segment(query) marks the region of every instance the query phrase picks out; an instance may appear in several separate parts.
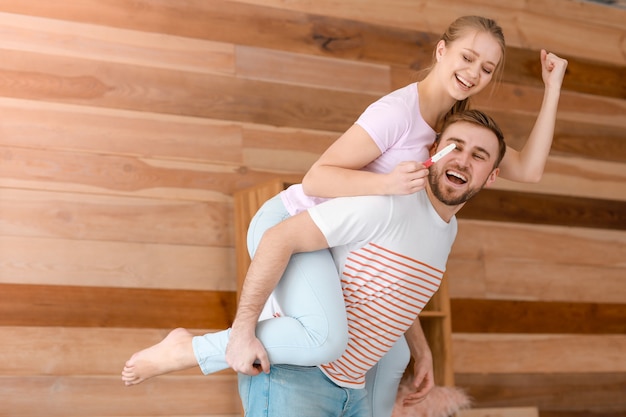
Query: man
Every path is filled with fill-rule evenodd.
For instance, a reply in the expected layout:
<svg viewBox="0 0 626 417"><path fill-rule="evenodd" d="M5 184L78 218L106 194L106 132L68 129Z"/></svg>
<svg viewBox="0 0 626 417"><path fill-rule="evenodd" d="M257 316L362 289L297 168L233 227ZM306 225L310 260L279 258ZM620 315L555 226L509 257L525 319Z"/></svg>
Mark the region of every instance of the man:
<svg viewBox="0 0 626 417"><path fill-rule="evenodd" d="M372 416L365 388L365 375L415 321L420 311L438 288L457 229L455 215L472 196L495 181L499 171L498 166L506 149L501 132L493 120L479 111L466 111L452 116L443 128L434 152L452 143L457 146L453 152L431 167L426 188L416 194L400 196L375 196L336 198L283 221L265 233L257 250L247 275L235 321L231 330L226 359L231 367L240 373L240 393L247 416L297 417ZM258 317L268 296L280 278L291 256L296 253L313 251L329 247L332 251L341 279L348 320L348 347L342 356L333 362L315 367L303 367L288 365L274 365L270 368L266 352L255 334ZM255 376L261 368L265 372Z"/></svg>

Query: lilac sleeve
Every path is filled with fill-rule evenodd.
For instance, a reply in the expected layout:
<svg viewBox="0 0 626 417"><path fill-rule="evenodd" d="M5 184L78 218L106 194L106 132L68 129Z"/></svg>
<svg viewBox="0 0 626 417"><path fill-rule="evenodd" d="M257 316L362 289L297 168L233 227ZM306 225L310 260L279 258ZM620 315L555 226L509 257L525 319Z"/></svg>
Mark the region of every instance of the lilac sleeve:
<svg viewBox="0 0 626 417"><path fill-rule="evenodd" d="M411 114L405 102L392 93L371 104L361 115L355 123L360 126L367 132L379 148L382 153L393 147L396 142L401 138L405 136L410 127Z"/></svg>

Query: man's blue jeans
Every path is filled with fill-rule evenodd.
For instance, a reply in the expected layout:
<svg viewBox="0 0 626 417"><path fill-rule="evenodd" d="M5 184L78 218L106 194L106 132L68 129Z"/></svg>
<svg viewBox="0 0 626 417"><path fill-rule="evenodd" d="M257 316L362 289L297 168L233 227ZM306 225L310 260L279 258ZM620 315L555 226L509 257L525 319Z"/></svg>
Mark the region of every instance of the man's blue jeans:
<svg viewBox="0 0 626 417"><path fill-rule="evenodd" d="M288 365L273 365L269 374L262 374L253 377L239 373L239 391L245 411L245 417L372 417L366 390L344 388L335 384L323 374L319 368Z"/></svg>

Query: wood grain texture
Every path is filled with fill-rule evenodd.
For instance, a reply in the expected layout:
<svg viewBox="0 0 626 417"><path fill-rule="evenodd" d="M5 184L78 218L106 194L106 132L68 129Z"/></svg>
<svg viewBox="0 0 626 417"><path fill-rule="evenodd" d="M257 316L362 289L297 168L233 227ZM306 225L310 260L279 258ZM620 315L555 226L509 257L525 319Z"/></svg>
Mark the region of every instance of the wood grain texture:
<svg viewBox="0 0 626 417"><path fill-rule="evenodd" d="M220 415L237 413L239 405L235 377L173 377L157 379L131 388L125 387L118 377L70 376L45 376L21 377L0 376L0 384L3 388L0 394L0 414L33 417L41 416L42 410L50 417L79 417L99 415L104 416L128 415L139 416L169 416L173 414L194 415ZM23 395L24 391L30 394Z"/></svg>
<svg viewBox="0 0 626 417"><path fill-rule="evenodd" d="M4 116L0 122L3 134L0 138L0 145L10 148L29 148L42 150L115 155L153 160L166 160L241 164L242 128L240 124L185 116L177 116L119 109L71 105L35 100L0 98L0 110ZM38 123L32 122L35 114Z"/></svg>
<svg viewBox="0 0 626 417"><path fill-rule="evenodd" d="M140 242L106 241L24 236L11 236L1 235L0 240L0 283L101 287L105 286L121 288L170 289L216 291L235 291L235 282L231 279L235 268L234 249L226 247L168 244L151 244Z"/></svg>
<svg viewBox="0 0 626 417"><path fill-rule="evenodd" d="M452 323L452 332L457 333L513 333L554 334L558 333L577 334L626 334L626 304L606 303L539 302L507 300L466 299L451 299Z"/></svg>
<svg viewBox="0 0 626 417"><path fill-rule="evenodd" d="M70 104L75 104L198 117L326 130L344 131L378 95L330 90L258 81L219 75L194 73L124 64L111 63L26 52L4 51L5 58L0 65L0 73L4 81L0 85L0 95L20 99L35 99ZM265 105L268 97L273 97L271 106ZM315 103L326 103L321 108ZM192 90L187 85L195 85Z"/></svg>
<svg viewBox="0 0 626 417"><path fill-rule="evenodd" d="M474 406L483 407L525 406L532 405L539 407L541 416L564 416L569 415L577 417L606 416L614 417L623 416L625 400L623 395L626 384L626 378L623 373L616 372L598 373L597 372L582 372L547 374L524 373L520 374L489 374L459 373L455 375L457 384L467 390L468 394L475 399Z"/></svg>
<svg viewBox="0 0 626 417"><path fill-rule="evenodd" d="M31 326L0 326L0 334L6 342L1 349L4 361L0 366L0 374L6 376L22 376L35 375L55 377L72 375L86 377L90 376L119 377L125 362L136 352L160 342L172 329L168 328L79 327ZM153 380L182 376L193 377L203 376L199 368L197 367L167 374ZM188 328L195 335L200 335L217 330L195 328ZM224 370L207 377L218 376L236 376L232 370ZM89 361L89 367L84 365Z"/></svg>
<svg viewBox="0 0 626 417"><path fill-rule="evenodd" d="M0 284L1 311L0 322L1 326L48 326L81 327L164 328L184 327L224 329L228 328L234 318L235 306L235 292L179 290L162 290L139 288L87 287L50 285Z"/></svg>
<svg viewBox="0 0 626 417"><path fill-rule="evenodd" d="M127 196L111 196L81 192L55 177L50 180L60 183L65 192L37 191L33 185L32 190L3 188L0 204L3 216L0 230L4 235L64 238L82 240L110 240L124 242L156 243L226 247L232 245L232 225L228 204L217 202L204 202L170 199L156 199ZM74 164L75 169L82 167L94 174L91 178L88 172L83 172L83 183L91 187L100 182L106 188L108 183L123 188L129 185L106 181L110 176L100 172L97 167L83 165L85 161ZM31 180L39 180L40 189L45 189L44 182L32 172ZM67 174L76 181L80 181L81 174ZM75 159L68 157L65 161L68 165ZM34 171L42 172L35 166Z"/></svg>
<svg viewBox="0 0 626 417"><path fill-rule="evenodd" d="M626 230L626 201L606 200L549 195L534 193L517 193L513 195L506 191L486 189L482 191L464 206L457 217L461 219L477 219L499 221L506 221L514 218L518 222L523 223L586 227L600 229Z"/></svg>
<svg viewBox="0 0 626 417"><path fill-rule="evenodd" d="M539 410L535 407L503 407L499 408L474 408L461 410L455 414L458 417L539 417Z"/></svg>
<svg viewBox="0 0 626 417"><path fill-rule="evenodd" d="M626 230L623 216L626 197L626 86L624 74L624 9L574 0L538 1L382 1L175 0L83 0L56 2L0 0L0 204L0 322L0 358L0 415L40 416L42 407L53 416L232 416L240 414L233 374L200 377L194 369L127 390L119 382L120 366L133 352L160 341L171 327L224 328L233 320L237 268L233 248L233 193L278 177L296 182L315 160L379 95L420 79L431 62L433 45L447 24L460 13L495 16L504 29L508 44L503 83L480 94L473 103L496 117L511 147L521 148L533 126L544 93L539 64L539 48L546 48L568 59L551 153L541 183L525 185L501 181L459 219L459 234L446 269L453 306L457 303L454 354L477 404L496 407L538 405L541 417L625 417L623 370Z"/></svg>
<svg viewBox="0 0 626 417"><path fill-rule="evenodd" d="M521 373L536 373L540 374L567 373L626 373L626 334L594 335L540 334L494 334L454 333L452 337L453 345L454 371L460 373L508 374Z"/></svg>
<svg viewBox="0 0 626 417"><path fill-rule="evenodd" d="M357 7L364 15L354 16L355 8L346 3L347 13L340 13L337 3L318 2L314 8L304 2L295 2L275 4L271 1L194 1L176 5L158 4L144 0L131 5L119 0L109 2L106 8L100 7L96 0L84 0L70 3L60 8L43 6L34 0L17 3L0 1L0 9L8 12L143 31L246 45L254 45L297 52L304 49L310 54L342 57L386 64L391 63L405 67L424 68L429 65L434 44L447 25L465 9L475 15L475 10L459 0L448 1L436 6L437 10L425 12L424 8L434 7L432 3L413 5L408 13L403 4L386 4L384 12L377 10L376 1ZM606 14L596 5L584 5L586 17L576 16L576 26L563 18L562 37L550 36L537 40L534 47L529 47L528 32L524 34L524 45L519 45L515 38L526 30L520 28L520 19L532 30L547 30L553 35L555 20L551 10L542 18L540 27L532 22L538 16L536 10L545 10L544 5L534 1L532 17L526 15L512 21L508 10L500 5L491 5L491 12L497 11L509 44L507 61L511 62L504 75L514 80L533 79L540 83L539 72L535 71L539 63L538 54L539 48L546 48L568 58L570 62L570 76L564 81L567 89L581 88L584 92L625 98L626 92L620 67L625 62L619 45L622 28L616 22L609 24L607 18L617 19L625 13L618 10L615 14ZM570 38L582 39L587 29L590 35L585 40L593 45L591 54L577 57L583 49L579 43L572 49ZM399 19L389 24L378 19L400 12ZM425 20L416 24L402 24L405 18L421 18ZM589 16L599 16L592 29L588 24ZM162 16L173 10L172 18L164 20ZM613 51L598 51L598 44ZM102 11L96 17L91 11L95 9ZM600 55L607 62L603 63L596 61ZM560 12L571 8L564 5ZM563 4L568 4L568 0L558 0ZM529 13L518 9L515 13ZM449 10L458 10L453 16ZM591 39L601 39L597 44Z"/></svg>

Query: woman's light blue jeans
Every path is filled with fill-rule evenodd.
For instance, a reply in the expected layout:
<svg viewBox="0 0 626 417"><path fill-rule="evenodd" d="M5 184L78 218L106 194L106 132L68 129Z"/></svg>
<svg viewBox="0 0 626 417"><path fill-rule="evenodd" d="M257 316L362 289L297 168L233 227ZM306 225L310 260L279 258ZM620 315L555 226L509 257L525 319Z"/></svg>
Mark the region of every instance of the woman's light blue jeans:
<svg viewBox="0 0 626 417"><path fill-rule="evenodd" d="M283 313L281 317L260 321L257 326L256 335L263 344L272 364L288 364L304 366L312 366L333 361L341 355L347 346L347 320L341 285L336 266L329 250L296 254L292 256L286 270L274 291L274 295ZM230 330L194 337L192 344L197 359L203 373L208 374L228 367L225 361L225 350ZM279 196L275 196L264 204L251 221L248 233L248 249L252 257L264 232L289 216Z"/></svg>

